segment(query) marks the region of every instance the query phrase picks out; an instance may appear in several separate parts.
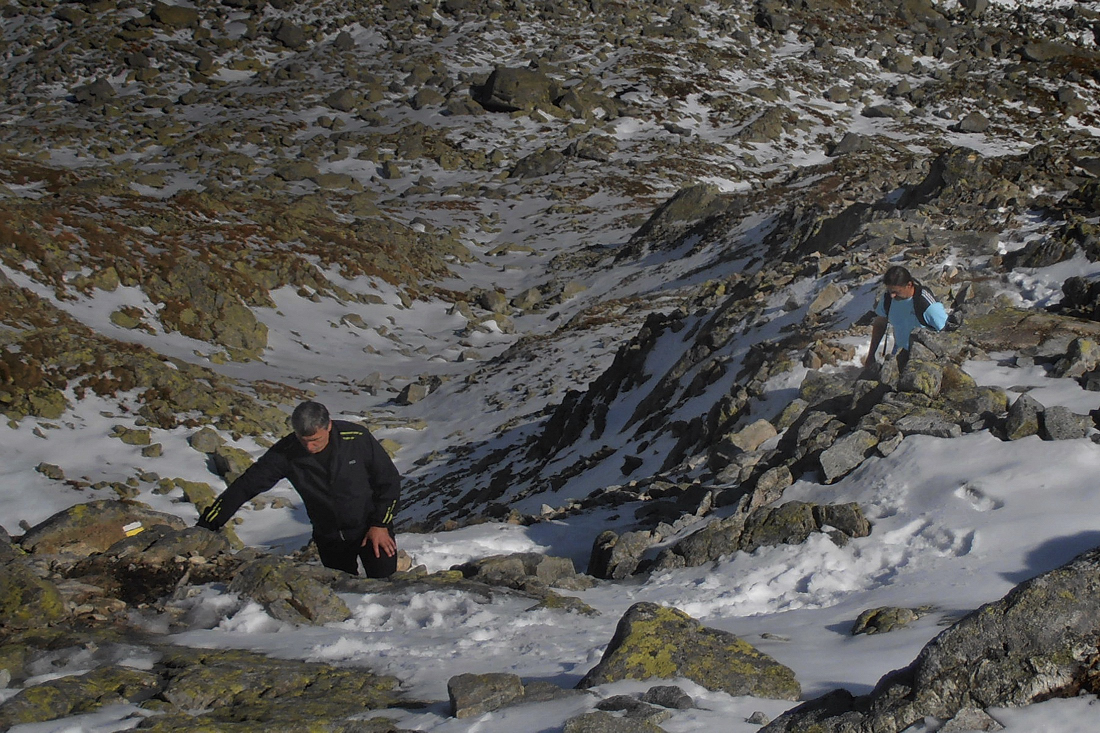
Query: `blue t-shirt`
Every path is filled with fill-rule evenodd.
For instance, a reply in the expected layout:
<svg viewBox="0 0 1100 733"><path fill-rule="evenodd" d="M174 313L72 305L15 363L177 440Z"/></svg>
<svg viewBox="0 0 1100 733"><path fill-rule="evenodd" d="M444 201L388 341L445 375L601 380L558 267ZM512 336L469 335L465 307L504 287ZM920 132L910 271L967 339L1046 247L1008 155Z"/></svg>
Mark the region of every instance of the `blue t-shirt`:
<svg viewBox="0 0 1100 733"><path fill-rule="evenodd" d="M919 321L915 312L913 298L903 299L893 298L888 316L889 324L893 326L895 337L894 354L902 349L908 349L912 331L919 327L929 327L929 323L938 332L946 326L947 314L943 305L934 299L930 292L925 288L921 288L916 297L924 298L927 304L924 314L924 324ZM885 294L876 301L875 313L880 316L887 316L884 303Z"/></svg>

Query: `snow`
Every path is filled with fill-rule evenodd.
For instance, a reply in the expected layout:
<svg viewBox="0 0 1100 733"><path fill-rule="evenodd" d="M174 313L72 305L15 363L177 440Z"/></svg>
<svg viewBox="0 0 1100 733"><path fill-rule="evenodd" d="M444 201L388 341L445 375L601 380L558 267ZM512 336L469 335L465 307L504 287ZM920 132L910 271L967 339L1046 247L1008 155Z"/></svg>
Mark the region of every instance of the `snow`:
<svg viewBox="0 0 1100 733"><path fill-rule="evenodd" d="M602 613L594 618L531 607L535 602L504 593L485 596L454 590L343 595L353 615L348 621L301 628L270 618L257 603L242 601L219 586L206 586L186 603L190 630L171 637L177 643L204 647L252 649L277 657L359 666L398 677L410 697L439 702L417 711L384 711L404 728L437 732L555 730L568 718L594 708L593 695L523 705L461 721L448 717L446 684L450 676L473 672L506 672L571 688L599 660L621 615L635 602L646 601L679 608L707 625L734 633L794 670L807 700L841 686L857 694L869 692L881 675L909 663L944 626L983 603L996 600L1021 581L1058 566L1100 542L1100 498L1093 481L1100 464L1100 446L1089 439L1049 442L1034 437L1007 443L981 431L951 440L911 435L888 457L873 460L832 486L804 478L787 489L783 500L859 503L873 524L872 534L841 547L819 534L801 546L770 547L721 559L711 564L569 592ZM153 460L107 436L112 425L133 423L112 401L91 396L58 422L26 420L3 427L0 514L12 531L19 520L33 524L69 505L99 497L99 492L62 487L33 470L39 462L60 463L68 476L120 479L153 469L163 475L210 481L204 456L186 446L185 430L159 433L165 456ZM609 510L527 526L488 523L446 532L398 535L400 546L431 572L494 554L537 552L567 557L583 572L594 537L611 524ZM1029 394L1045 405L1066 405L1080 413L1100 407L1100 398L1071 380L1051 378L1040 366L1014 366L1004 354L963 365L979 382ZM674 680L696 699L697 709L676 712L662 727L671 733L717 729L745 733L760 727L745 720L757 710L774 717L792 703L714 693L684 679ZM1093 730L1096 700L1088 696L992 713L1012 733ZM289 552L308 541L309 525L297 506L287 509L241 510L240 535L250 544ZM148 714L132 706L111 706L93 714L12 728L15 733L125 730ZM886 634L850 636L851 624L862 610L885 605L931 609L908 628ZM325 373L328 378L359 358L358 339L323 327L318 347L330 350ZM455 324L441 309L422 308L397 312L405 330L440 334ZM289 322L334 321L344 310L307 314L303 300L277 293L278 309ZM765 404L781 408L797 385L800 371L771 380ZM193 520L195 510L174 494L159 496L143 489L140 499ZM273 359L255 369L303 371L307 364L275 343ZM1032 272L1035 297L1043 297L1063 273L1056 269ZM598 697L641 691L656 683L622 682L595 688ZM467 411L445 422L448 430L476 416L476 399L460 400L453 401ZM404 440L439 440L437 429L406 431ZM258 456L261 446L245 439L238 445ZM148 665L137 657L126 664Z"/></svg>
<svg viewBox="0 0 1100 733"><path fill-rule="evenodd" d="M871 535L839 547L822 534L799 546L769 547L689 568L568 592L602 613L594 617L531 608L535 603L502 592L488 597L457 590L344 595L353 616L345 622L298 627L270 618L261 608L211 584L186 601L189 630L172 637L180 645L249 649L280 657L355 666L398 677L410 697L438 701L423 710L382 712L406 729L449 733L559 730L567 718L593 709L596 699L588 695L515 707L460 721L447 716L447 679L468 672L507 672L572 688L599 660L622 614L635 602L648 601L681 609L709 626L733 632L794 670L807 700L837 688L867 694L882 675L907 664L951 621L1100 542L1099 446L1090 439L1046 443L1034 437L1009 443L978 433L951 440L912 435L889 457L874 460L832 486L803 478L786 490L783 500L858 502L874 525ZM478 368L456 360L470 346L490 360L519 340L495 327L457 338L466 321L440 300L401 305L396 290L383 284L325 276L348 291L378 295L385 306L307 300L290 287L272 293L276 308L255 310L271 333L263 361L218 366L219 372L244 380L269 379L312 390L338 416L383 422L376 434L402 445L395 462L409 476L428 453L491 438L505 423L530 415L598 375L632 331L629 320L572 331L561 326L593 304L634 298L656 301L675 284L684 286L744 270L748 254L714 265L714 253L684 248L589 274L585 292L542 314L520 316L519 332L543 338L543 372L501 369L479 380L465 381ZM202 454L187 446L188 430L156 431L164 455L153 459L109 436L112 426L138 427L124 397L111 400L88 396L57 421L28 419L0 424L0 523L13 535L74 504L114 496L110 491L78 490L35 471L40 463L57 464L70 479L136 482L141 501L194 522L197 513L178 491L156 494L147 472L222 486ZM467 233L470 251L480 256L503 244L535 246L535 254L514 251L462 265L441 287L503 287L510 295L537 284L543 263L569 247L619 244L630 235L610 219L631 203L600 193L580 204L602 213L567 227L539 208L542 203L517 191L489 231ZM492 523L427 534L400 533L398 545L431 572L494 554L537 552L570 558L583 573L595 536L616 524L608 510L526 526ZM99 333L150 346L166 356L194 361L213 347L158 328L155 305L136 288L123 288L57 303ZM676 711L661 727L670 733L716 730L749 733L760 728L746 719L758 710L773 718L793 703L715 693L684 679L674 681L696 700L696 709ZM1046 406L1064 405L1081 414L1100 407L1100 393L1085 391L1073 380L1051 378L1041 366L1011 365L1006 355L963 365L979 383L1027 393ZM292 508L241 509L237 532L247 544L285 553L308 542L310 527L290 488L282 484L267 495L294 499ZM1097 730L1095 697L1083 696L992 713L1010 733L1065 733ZM1100 266L1080 259L1038 271L1017 271L1009 285L1021 307L1041 307L1057 299L1062 281L1071 274L1096 276ZM91 714L12 728L13 733L109 732L134 728L148 712L132 705L113 705ZM798 280L769 302L768 322L750 338L766 338L800 317L822 283ZM849 631L860 611L886 605L928 608L932 611L902 631L852 637ZM416 429L395 419L391 399L403 385L428 371L448 379L431 400L400 412ZM798 368L772 378L753 415L772 417L792 399L805 370ZM888 121L861 117L847 107L815 99L818 108L851 114L847 130L919 144ZM714 143L727 144L735 128L703 125L712 112L692 97L679 123ZM494 134L523 138L532 122L492 119L468 134L470 147L494 148ZM671 134L640 117L621 117L605 127L620 140L638 143ZM754 152L764 167L810 165L821 161L822 152L793 154L767 144ZM948 132L944 139L992 155L1018 151L1024 143ZM700 171L700 179L731 192L753 187L730 167ZM143 310L154 333L123 330L108 319L123 305ZM837 305L849 322L867 308L869 287L852 291ZM760 240L767 213L750 216L729 241ZM594 689L600 697L641 691L661 682L619 682ZM350 157L324 168L367 178L373 168ZM6 266L3 275L46 298L52 290ZM1074 3L992 0L995 7L1070 7ZM379 394L348 388L375 371L384 379ZM163 197L190 183L175 177L163 188L136 187L141 193ZM442 191L459 177L424 164ZM460 223L428 208L420 214L440 227ZM555 497L539 494L517 507L531 512ZM364 28L354 35L362 53L377 42ZM792 42L773 57L802 54L808 46ZM58 151L52 161L75 167L81 158ZM263 448L247 439L232 442L256 457ZM37 186L10 186L16 196L37 197ZM247 79L251 73L220 70L221 81ZM135 655L121 663L147 669L151 661ZM525 399L501 400L529 388L539 393ZM366 330L343 322L347 315L361 316ZM83 669L38 674L31 683ZM666 181L652 181L666 196L676 189ZM610 424L624 424L630 413L608 415ZM403 114L437 126L439 121L410 111ZM744 151L729 143L730 162ZM1024 245L1002 242L1002 253ZM746 90L761 80L744 78Z"/></svg>

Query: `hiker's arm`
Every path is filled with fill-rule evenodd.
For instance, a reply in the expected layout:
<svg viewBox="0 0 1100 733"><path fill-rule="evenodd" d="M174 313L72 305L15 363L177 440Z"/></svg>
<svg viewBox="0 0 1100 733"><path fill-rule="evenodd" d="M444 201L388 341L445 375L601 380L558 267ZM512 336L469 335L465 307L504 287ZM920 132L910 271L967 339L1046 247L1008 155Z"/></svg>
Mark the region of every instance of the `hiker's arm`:
<svg viewBox="0 0 1100 733"><path fill-rule="evenodd" d="M927 326L937 331L942 331L946 326L948 319L948 315L943 305L939 302L935 302L927 307L924 313L924 321Z"/></svg>
<svg viewBox="0 0 1100 733"><path fill-rule="evenodd" d="M886 331L887 325L887 319L883 316L877 316L872 323L872 331L870 344L867 356L865 360L865 366L875 363L875 353Z"/></svg>

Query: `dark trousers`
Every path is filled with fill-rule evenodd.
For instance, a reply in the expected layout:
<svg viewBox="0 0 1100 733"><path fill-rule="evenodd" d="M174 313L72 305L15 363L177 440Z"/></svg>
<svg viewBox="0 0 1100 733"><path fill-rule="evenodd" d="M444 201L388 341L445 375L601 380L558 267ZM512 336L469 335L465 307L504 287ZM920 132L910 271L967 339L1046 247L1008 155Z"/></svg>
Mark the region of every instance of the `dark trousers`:
<svg viewBox="0 0 1100 733"><path fill-rule="evenodd" d="M325 539L314 536L314 541L324 567L343 571L352 575L358 575L358 563L362 561L366 577L373 578L387 578L397 570L397 557L376 556L372 545L361 546L359 541L348 541Z"/></svg>

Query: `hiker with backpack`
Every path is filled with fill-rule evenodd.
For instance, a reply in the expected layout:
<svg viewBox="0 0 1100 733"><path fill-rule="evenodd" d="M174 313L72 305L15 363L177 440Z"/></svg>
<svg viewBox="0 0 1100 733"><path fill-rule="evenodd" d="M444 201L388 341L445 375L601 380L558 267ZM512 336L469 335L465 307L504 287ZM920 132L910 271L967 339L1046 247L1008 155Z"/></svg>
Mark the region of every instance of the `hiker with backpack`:
<svg viewBox="0 0 1100 733"><path fill-rule="evenodd" d="M927 328L938 331L944 330L948 323L948 315L943 305L938 302L930 290L916 281L905 267L896 265L890 267L882 277L886 292L876 301L874 311L876 317L872 323L871 345L864 366L870 366L876 363L875 353L886 332L888 324L894 328L894 353L898 358L900 366L907 360L911 333L918 328Z"/></svg>

